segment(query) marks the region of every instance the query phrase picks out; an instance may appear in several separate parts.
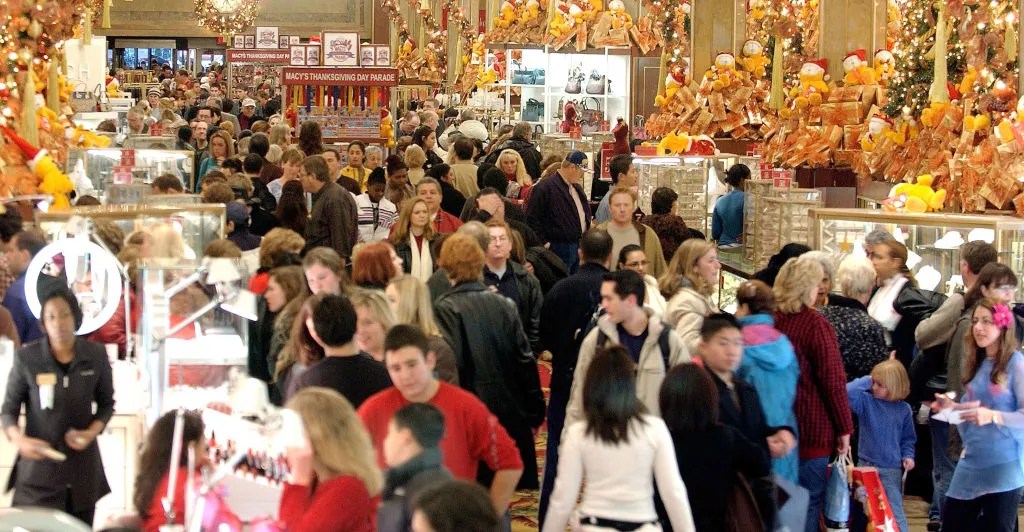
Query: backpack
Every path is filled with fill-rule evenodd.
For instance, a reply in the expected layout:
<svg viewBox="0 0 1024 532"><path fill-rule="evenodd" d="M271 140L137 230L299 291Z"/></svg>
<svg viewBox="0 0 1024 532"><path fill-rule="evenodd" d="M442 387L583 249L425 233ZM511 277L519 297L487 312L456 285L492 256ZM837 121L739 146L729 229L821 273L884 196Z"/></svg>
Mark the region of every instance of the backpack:
<svg viewBox="0 0 1024 532"><path fill-rule="evenodd" d="M662 330L658 336L658 344L661 355L666 373L670 368L670 356L671 350L670 346L669 333L671 329L666 323L662 322ZM597 338L596 347L604 347L609 338L604 332L599 330ZM596 321L593 323L596 325Z"/></svg>

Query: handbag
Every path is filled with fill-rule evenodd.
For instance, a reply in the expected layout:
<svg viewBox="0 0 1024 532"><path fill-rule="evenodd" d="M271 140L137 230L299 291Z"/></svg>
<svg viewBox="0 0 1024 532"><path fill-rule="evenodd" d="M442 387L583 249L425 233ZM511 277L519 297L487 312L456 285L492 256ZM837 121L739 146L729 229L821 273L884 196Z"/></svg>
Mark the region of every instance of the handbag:
<svg viewBox="0 0 1024 532"><path fill-rule="evenodd" d="M536 68L538 69L534 69L534 85L546 85L546 74L545 69L541 68Z"/></svg>
<svg viewBox="0 0 1024 532"><path fill-rule="evenodd" d="M828 477L826 482L824 508L826 524L827 528L846 528L849 521L850 511L850 486L848 477L847 468L851 463L849 455L844 453L828 466Z"/></svg>
<svg viewBox="0 0 1024 532"><path fill-rule="evenodd" d="M598 132L601 128L601 124L604 119L603 111L600 108L600 102L597 98L591 97L586 97L581 102L581 108L579 112L579 121L582 133L587 134Z"/></svg>
<svg viewBox="0 0 1024 532"><path fill-rule="evenodd" d="M515 70L513 73L511 83L517 85L532 85L536 84L535 70Z"/></svg>
<svg viewBox="0 0 1024 532"><path fill-rule="evenodd" d="M728 501L728 509L724 531L729 532L764 532L765 528L757 502L750 485L742 474L737 472L735 476L734 485Z"/></svg>
<svg viewBox="0 0 1024 532"><path fill-rule="evenodd" d="M588 78L586 86L586 94L605 94L607 89L610 87L610 83L605 75L599 74L597 70L594 70Z"/></svg>
<svg viewBox="0 0 1024 532"><path fill-rule="evenodd" d="M564 92L568 94L580 94L582 90L582 79L570 77L565 87Z"/></svg>
<svg viewBox="0 0 1024 532"><path fill-rule="evenodd" d="M543 102L533 98L529 98L523 107L522 114L522 120L529 122L538 122L543 119L545 106Z"/></svg>
<svg viewBox="0 0 1024 532"><path fill-rule="evenodd" d="M71 99L70 103L72 108L75 113L90 112L95 111L97 107L98 98L95 91L88 91L85 82L80 82L75 85L74 91L71 94Z"/></svg>
<svg viewBox="0 0 1024 532"><path fill-rule="evenodd" d="M649 137L645 127L646 121L645 117L641 115L635 115L633 123L633 135L634 139L639 140L647 140Z"/></svg>

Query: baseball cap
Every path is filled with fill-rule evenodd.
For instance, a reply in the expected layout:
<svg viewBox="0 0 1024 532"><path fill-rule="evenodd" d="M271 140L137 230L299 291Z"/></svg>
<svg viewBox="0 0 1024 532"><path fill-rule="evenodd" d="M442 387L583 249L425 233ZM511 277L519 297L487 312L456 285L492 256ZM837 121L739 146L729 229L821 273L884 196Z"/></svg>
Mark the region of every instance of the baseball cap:
<svg viewBox="0 0 1024 532"><path fill-rule="evenodd" d="M233 201L227 204L226 211L226 219L229 221L234 222L235 226L243 226L248 224L249 212L247 207L237 202Z"/></svg>
<svg viewBox="0 0 1024 532"><path fill-rule="evenodd" d="M573 151L566 155L565 161L578 166L585 167L587 162L587 156L584 152L578 151Z"/></svg>
<svg viewBox="0 0 1024 532"><path fill-rule="evenodd" d="M251 107L249 106L255 107L256 103L255 102L252 98L246 98L242 100L241 107Z"/></svg>

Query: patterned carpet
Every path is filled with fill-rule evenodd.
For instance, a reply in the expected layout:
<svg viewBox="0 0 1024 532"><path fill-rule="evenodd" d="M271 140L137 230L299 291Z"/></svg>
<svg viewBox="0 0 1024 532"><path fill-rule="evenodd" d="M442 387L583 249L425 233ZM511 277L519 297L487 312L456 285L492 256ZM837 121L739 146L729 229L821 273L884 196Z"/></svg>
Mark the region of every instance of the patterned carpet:
<svg viewBox="0 0 1024 532"><path fill-rule="evenodd" d="M539 497L539 490L523 490L517 492L512 502L510 510L512 518L512 532L534 531L539 529L537 516ZM538 475L542 475L547 443L547 428L546 423L541 427L536 438L536 449L538 465ZM538 370L541 384L546 400L550 394L550 388L551 366L550 362L541 360L538 364Z"/></svg>

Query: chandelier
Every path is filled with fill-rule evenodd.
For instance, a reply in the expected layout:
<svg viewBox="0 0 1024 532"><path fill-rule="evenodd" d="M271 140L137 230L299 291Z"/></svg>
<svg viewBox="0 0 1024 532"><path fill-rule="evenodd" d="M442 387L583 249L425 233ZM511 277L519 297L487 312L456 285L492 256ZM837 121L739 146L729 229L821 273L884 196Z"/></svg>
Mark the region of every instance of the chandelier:
<svg viewBox="0 0 1024 532"><path fill-rule="evenodd" d="M195 13L199 21L199 25L227 38L244 31L251 27L257 15L258 9L258 0L195 0Z"/></svg>

